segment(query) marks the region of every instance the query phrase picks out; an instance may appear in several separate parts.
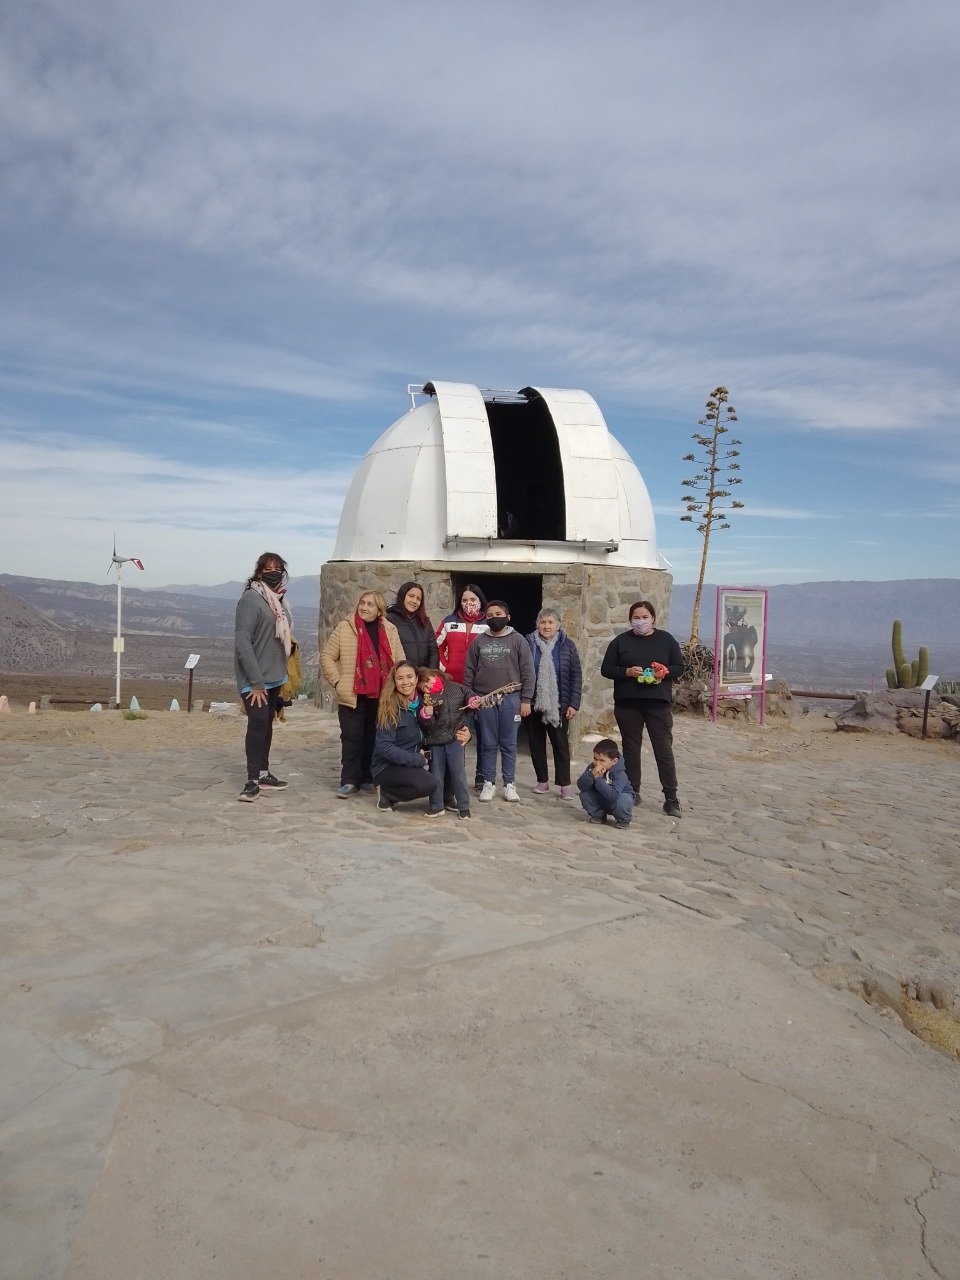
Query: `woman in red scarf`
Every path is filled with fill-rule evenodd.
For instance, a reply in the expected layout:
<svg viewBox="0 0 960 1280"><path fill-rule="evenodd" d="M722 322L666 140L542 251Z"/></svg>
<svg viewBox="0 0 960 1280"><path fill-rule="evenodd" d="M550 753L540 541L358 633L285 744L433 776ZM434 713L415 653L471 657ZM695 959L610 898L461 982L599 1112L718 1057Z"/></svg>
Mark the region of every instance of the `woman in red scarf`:
<svg viewBox="0 0 960 1280"><path fill-rule="evenodd" d="M362 789L373 790L371 764L375 740L378 701L392 667L405 658L397 630L386 618L386 602L379 592L367 591L361 595L354 614L341 621L320 650L320 665L323 676L336 692L342 746L341 783L336 796L346 799Z"/></svg>

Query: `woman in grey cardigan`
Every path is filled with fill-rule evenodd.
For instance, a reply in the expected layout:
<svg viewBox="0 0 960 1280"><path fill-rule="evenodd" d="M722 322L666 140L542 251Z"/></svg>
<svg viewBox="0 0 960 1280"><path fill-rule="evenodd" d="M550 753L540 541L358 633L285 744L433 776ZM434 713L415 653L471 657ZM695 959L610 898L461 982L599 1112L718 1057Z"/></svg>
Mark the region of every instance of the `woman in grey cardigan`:
<svg viewBox="0 0 960 1280"><path fill-rule="evenodd" d="M238 799L249 802L258 798L262 790L283 790L288 784L270 773L269 761L273 724L280 698L280 690L286 679L287 663L292 648L291 613L283 598L287 569L285 561L276 553L264 553L259 558L237 606L235 625L235 677L248 716L245 742L247 781Z"/></svg>

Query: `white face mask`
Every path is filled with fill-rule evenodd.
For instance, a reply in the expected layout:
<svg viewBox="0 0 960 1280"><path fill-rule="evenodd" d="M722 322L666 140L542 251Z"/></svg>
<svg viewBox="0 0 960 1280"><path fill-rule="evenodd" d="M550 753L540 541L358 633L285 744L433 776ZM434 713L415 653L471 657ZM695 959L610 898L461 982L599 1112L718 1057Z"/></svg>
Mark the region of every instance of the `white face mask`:
<svg viewBox="0 0 960 1280"><path fill-rule="evenodd" d="M648 618L633 618L630 624L634 633L641 636L647 636L651 634L655 628L652 620Z"/></svg>

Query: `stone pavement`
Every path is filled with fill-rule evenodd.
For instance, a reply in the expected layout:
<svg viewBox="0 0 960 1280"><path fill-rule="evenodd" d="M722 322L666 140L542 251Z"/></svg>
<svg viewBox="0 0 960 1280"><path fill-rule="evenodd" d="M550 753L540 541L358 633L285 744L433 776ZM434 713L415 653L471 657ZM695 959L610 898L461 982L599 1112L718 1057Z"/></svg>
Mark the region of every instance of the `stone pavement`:
<svg viewBox="0 0 960 1280"><path fill-rule="evenodd" d="M242 723L205 716L154 716L143 722L65 713L2 717L0 811L2 1039L0 1043L0 1276L5 1280L169 1280L178 1277L380 1280L584 1277L960 1277L960 1064L908 1033L895 1008L922 1031L948 1030L960 979L955 745L833 734L825 724L770 730L680 721L677 732L684 819L667 819L651 787L630 832L588 826L577 806L531 795L529 761L522 761L522 805L475 804L473 822L377 812L373 796L338 802L335 720L301 707L278 732L273 761L291 790L239 805Z"/></svg>

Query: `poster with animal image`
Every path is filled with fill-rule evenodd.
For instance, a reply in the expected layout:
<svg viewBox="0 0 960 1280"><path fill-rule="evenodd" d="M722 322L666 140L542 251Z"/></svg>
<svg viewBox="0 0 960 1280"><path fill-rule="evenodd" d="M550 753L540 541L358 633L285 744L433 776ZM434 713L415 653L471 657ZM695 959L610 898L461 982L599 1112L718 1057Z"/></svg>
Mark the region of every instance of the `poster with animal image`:
<svg viewBox="0 0 960 1280"><path fill-rule="evenodd" d="M763 664L767 593L764 589L720 588L718 594L717 641L720 657L719 683L721 688L763 686L764 680Z"/></svg>

